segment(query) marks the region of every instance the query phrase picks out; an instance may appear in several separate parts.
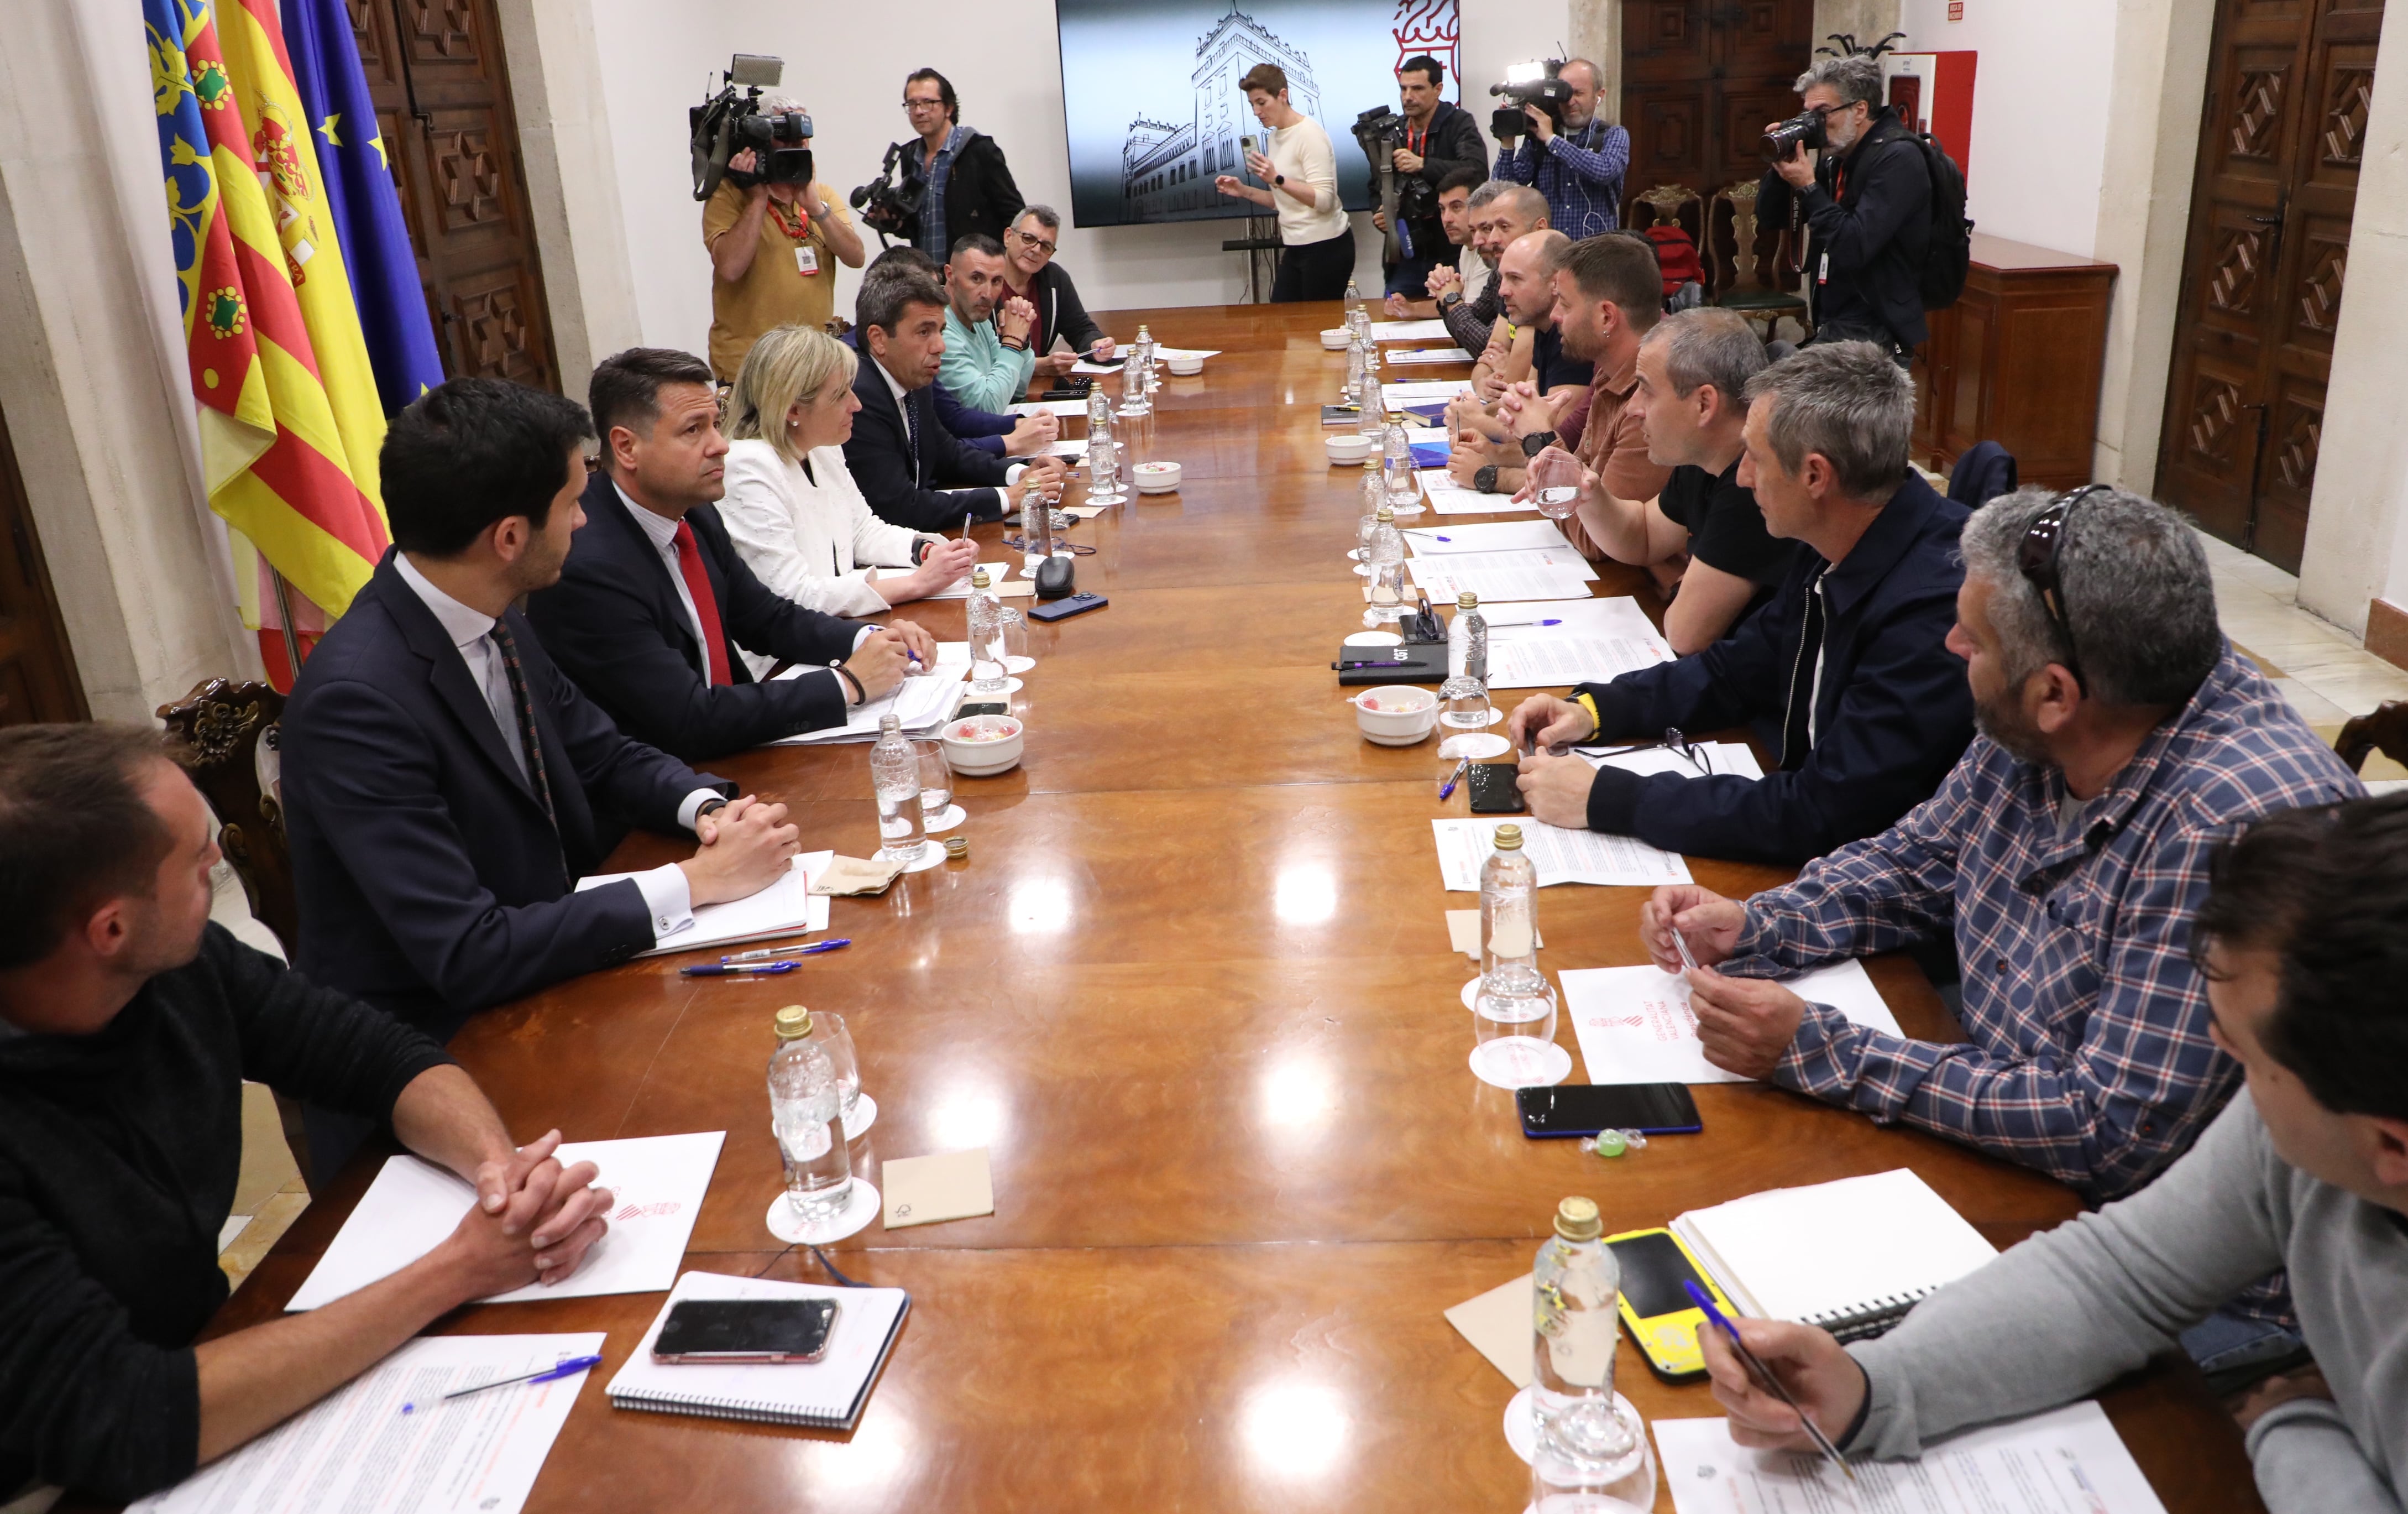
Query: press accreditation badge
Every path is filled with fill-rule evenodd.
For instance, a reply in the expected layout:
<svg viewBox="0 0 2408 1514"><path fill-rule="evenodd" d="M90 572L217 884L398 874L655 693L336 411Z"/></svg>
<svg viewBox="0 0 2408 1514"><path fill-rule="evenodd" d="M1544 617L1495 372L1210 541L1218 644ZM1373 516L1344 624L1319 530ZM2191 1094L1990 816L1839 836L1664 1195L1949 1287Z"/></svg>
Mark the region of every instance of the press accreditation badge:
<svg viewBox="0 0 2408 1514"><path fill-rule="evenodd" d="M815 275L820 269L815 247L807 244L795 248L795 256L798 273L805 276Z"/></svg>
<svg viewBox="0 0 2408 1514"><path fill-rule="evenodd" d="M1821 255L1818 267L1817 283L1828 282L1828 254L1827 250Z"/></svg>

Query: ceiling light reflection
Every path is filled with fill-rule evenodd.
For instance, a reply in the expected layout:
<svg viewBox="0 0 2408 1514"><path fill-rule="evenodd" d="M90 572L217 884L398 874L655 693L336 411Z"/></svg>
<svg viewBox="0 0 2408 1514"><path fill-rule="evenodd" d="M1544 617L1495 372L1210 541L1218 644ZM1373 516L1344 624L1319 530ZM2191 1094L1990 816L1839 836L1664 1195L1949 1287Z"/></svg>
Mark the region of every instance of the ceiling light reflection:
<svg viewBox="0 0 2408 1514"><path fill-rule="evenodd" d="M1058 934L1069 929L1075 904L1068 881L1059 876L1023 877L1012 885L1006 912L1009 927L1014 933L1036 935Z"/></svg>
<svg viewBox="0 0 2408 1514"><path fill-rule="evenodd" d="M1338 887L1335 876L1325 864L1318 863L1292 864L1282 867L1275 878L1273 907L1278 920L1290 925L1317 925L1332 920L1338 910Z"/></svg>
<svg viewBox="0 0 2408 1514"><path fill-rule="evenodd" d="M1279 1130L1311 1129L1325 1124L1340 1103L1338 1081L1328 1061L1317 1056L1287 1056L1272 1062L1263 1071L1257 1085L1258 1117L1263 1125Z"/></svg>
<svg viewBox="0 0 2408 1514"><path fill-rule="evenodd" d="M1240 1411L1240 1439L1257 1474L1284 1480L1318 1478L1339 1465L1347 1456L1351 1420L1342 1392L1332 1386L1287 1383L1254 1393Z"/></svg>
<svg viewBox="0 0 2408 1514"><path fill-rule="evenodd" d="M1009 1104L995 1092L982 1086L954 1084L940 1089L929 1105L924 1123L937 1150L951 1151L978 1147L999 1148L1010 1126Z"/></svg>

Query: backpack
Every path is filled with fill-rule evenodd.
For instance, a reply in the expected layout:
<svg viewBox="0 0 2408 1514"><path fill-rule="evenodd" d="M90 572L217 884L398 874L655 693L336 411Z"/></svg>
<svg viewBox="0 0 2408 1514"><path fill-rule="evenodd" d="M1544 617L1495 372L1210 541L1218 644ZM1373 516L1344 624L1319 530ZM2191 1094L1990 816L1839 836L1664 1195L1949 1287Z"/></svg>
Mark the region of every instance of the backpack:
<svg viewBox="0 0 2408 1514"><path fill-rule="evenodd" d="M1932 312L1952 306L1962 295L1970 268L1970 235L1974 223L1965 213L1968 195L1964 173L1928 133L1909 134L1923 154L1931 188L1928 250L1918 279L1921 309Z"/></svg>
<svg viewBox="0 0 2408 1514"><path fill-rule="evenodd" d="M1645 227L1643 233L1655 246L1660 272L1664 297L1669 300L1676 295L1684 283L1703 281L1704 274L1694 241L1685 230L1676 225L1658 223Z"/></svg>

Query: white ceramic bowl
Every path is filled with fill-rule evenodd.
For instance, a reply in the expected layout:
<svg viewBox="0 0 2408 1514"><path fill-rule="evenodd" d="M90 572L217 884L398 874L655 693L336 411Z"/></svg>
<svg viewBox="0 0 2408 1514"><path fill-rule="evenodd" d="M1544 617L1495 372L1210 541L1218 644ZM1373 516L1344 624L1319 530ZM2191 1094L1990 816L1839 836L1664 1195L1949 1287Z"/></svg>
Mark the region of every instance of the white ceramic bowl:
<svg viewBox="0 0 2408 1514"><path fill-rule="evenodd" d="M949 765L957 775L979 777L999 774L1017 765L1023 754L1024 727L1020 719L1000 715L977 715L951 722L940 729L940 742Z"/></svg>
<svg viewBox="0 0 2408 1514"><path fill-rule="evenodd" d="M1434 691L1411 685L1383 685L1364 690L1351 700L1356 707L1358 728L1366 739L1377 744L1397 746L1412 745L1426 740L1436 728L1440 702Z"/></svg>
<svg viewBox="0 0 2408 1514"><path fill-rule="evenodd" d="M1154 461L1139 464L1133 471L1139 493L1154 494L1170 492L1179 488L1183 469L1179 463L1170 461Z"/></svg>
<svg viewBox="0 0 2408 1514"><path fill-rule="evenodd" d="M1375 439L1354 434L1336 434L1325 437L1325 451L1331 464L1342 466L1363 466L1379 452L1379 443Z"/></svg>
<svg viewBox="0 0 2408 1514"><path fill-rule="evenodd" d="M1350 333L1345 326L1334 328L1324 328L1320 334L1321 344L1327 350L1345 351L1350 343Z"/></svg>
<svg viewBox="0 0 2408 1514"><path fill-rule="evenodd" d="M1201 373L1204 360L1199 357L1177 357L1167 360L1168 371L1174 376L1196 376Z"/></svg>

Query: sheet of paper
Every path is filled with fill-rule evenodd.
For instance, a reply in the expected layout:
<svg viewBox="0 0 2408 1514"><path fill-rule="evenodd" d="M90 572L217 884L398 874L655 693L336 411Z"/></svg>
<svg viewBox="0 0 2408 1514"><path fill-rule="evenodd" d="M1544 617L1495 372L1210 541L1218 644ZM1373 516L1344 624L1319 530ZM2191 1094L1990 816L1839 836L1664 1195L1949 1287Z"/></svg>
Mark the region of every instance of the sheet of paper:
<svg viewBox="0 0 2408 1514"><path fill-rule="evenodd" d="M444 1391L545 1369L566 1358L601 1353L606 1336L597 1332L553 1334L472 1334L413 1339L351 1382L272 1431L204 1467L179 1486L130 1505L129 1514L518 1514L590 1372L542 1383L500 1388L442 1403Z"/></svg>
<svg viewBox="0 0 2408 1514"><path fill-rule="evenodd" d="M1059 417L1083 417L1086 412L1086 401L1082 399L1065 399L1050 401L1025 401L1014 403L1009 407L1009 413L1025 415L1050 413Z"/></svg>
<svg viewBox="0 0 2408 1514"><path fill-rule="evenodd" d="M2164 1514L2163 1507L2098 1403L2087 1401L2027 1419L1990 1426L1927 1446L1918 1461L1892 1463L1854 1460L1855 1484L1814 1453L1751 1451L1731 1441L1725 1419L1658 1420L1654 1423L1660 1461L1678 1514L1816 1514L1852 1508L1886 1514Z"/></svg>
<svg viewBox="0 0 2408 1514"><path fill-rule="evenodd" d="M1526 1274L1444 1311L1444 1319L1517 1389L1528 1387L1532 1379L1531 1314L1533 1305L1532 1276Z"/></svg>
<svg viewBox="0 0 2408 1514"><path fill-rule="evenodd" d="M1109 507L1101 506L1070 506L1063 508L1064 512L1079 519L1090 519L1101 514Z"/></svg>
<svg viewBox="0 0 2408 1514"><path fill-rule="evenodd" d="M1159 361L1166 362L1174 359L1193 358L1200 360L1221 355L1221 350L1187 349L1157 345L1155 354Z"/></svg>
<svg viewBox="0 0 2408 1514"><path fill-rule="evenodd" d="M1443 319L1434 319L1369 322L1369 329L1376 343L1412 340L1446 339L1451 336Z"/></svg>
<svg viewBox="0 0 2408 1514"><path fill-rule="evenodd" d="M1493 850L1496 826L1508 822L1520 825L1541 887L1570 883L1608 886L1652 887L1693 881L1683 858L1633 839L1549 826L1527 817L1467 817L1432 820L1444 887L1450 891L1478 892L1480 869Z"/></svg>
<svg viewBox="0 0 2408 1514"><path fill-rule="evenodd" d="M1044 451L1048 454L1067 458L1084 458L1089 449L1089 443L1085 438L1059 440L1050 444Z"/></svg>
<svg viewBox="0 0 2408 1514"><path fill-rule="evenodd" d="M1599 682L1672 658L1671 651L1633 598L1624 596L1512 603L1487 616L1490 623L1489 685L1496 689L1568 686L1581 682ZM1538 623L1552 619L1560 623L1552 627Z"/></svg>
<svg viewBox="0 0 2408 1514"><path fill-rule="evenodd" d="M1383 361L1393 367L1472 363L1475 355L1457 346L1396 349L1382 353Z"/></svg>
<svg viewBox="0 0 2408 1514"><path fill-rule="evenodd" d="M925 734L949 718L964 694L963 682L969 670L969 661L949 662L941 656L927 672L906 677L893 690L853 709L847 724L783 737L768 744L808 745L869 743L876 739L882 715L896 714L907 734Z"/></svg>
<svg viewBox="0 0 2408 1514"><path fill-rule="evenodd" d="M1445 427L1441 425L1408 425L1404 427L1409 443L1448 445L1452 441Z"/></svg>
<svg viewBox="0 0 2408 1514"><path fill-rule="evenodd" d="M1689 756L1659 745L1631 752L1594 755L1584 751L1578 754L1594 767L1612 766L1644 777L1667 772L1685 776L1733 775L1759 781L1764 775L1752 750L1740 743L1700 743L1694 745Z"/></svg>
<svg viewBox="0 0 2408 1514"><path fill-rule="evenodd" d="M556 1285L533 1284L483 1301L514 1302L666 1290L672 1285L725 1135L710 1132L672 1136L563 1143L557 1154L564 1166L590 1160L601 1170L595 1183L614 1194L609 1230L571 1277ZM476 1201L474 1189L453 1174L414 1156L398 1155L389 1159L315 1268L286 1306L289 1313L315 1309L384 1277L429 1252L450 1235Z"/></svg>
<svg viewBox="0 0 2408 1514"><path fill-rule="evenodd" d="M1471 387L1469 380L1449 379L1383 383L1383 398L1392 407L1402 404L1447 400Z"/></svg>
<svg viewBox="0 0 2408 1514"><path fill-rule="evenodd" d="M1416 471L1424 493L1433 510L1442 515L1515 513L1537 513L1535 504L1515 502L1511 495L1500 493L1484 493L1455 485L1444 469L1429 469Z"/></svg>
<svg viewBox="0 0 2408 1514"><path fill-rule="evenodd" d="M1074 363L1070 369L1071 374L1096 376L1120 374L1125 364L1116 362L1109 365L1096 363L1082 357Z"/></svg>
<svg viewBox="0 0 2408 1514"><path fill-rule="evenodd" d="M825 930L829 920L825 901L809 895L810 876L825 866L833 852L797 854L788 875L746 899L695 907L693 926L667 937L638 957L655 956ZM634 877L633 873L590 875L578 881L580 891Z"/></svg>
<svg viewBox="0 0 2408 1514"><path fill-rule="evenodd" d="M890 1230L993 1213L995 1207L988 1151L982 1147L922 1157L887 1160L880 1172L883 1187L884 1226Z"/></svg>
<svg viewBox="0 0 2408 1514"><path fill-rule="evenodd" d="M1033 582L1025 578L1011 579L1006 576L1017 565L1005 562L980 563L988 570L992 588L1000 597L1033 594ZM970 589L970 577L967 575L951 586L924 597L931 600L967 599Z"/></svg>
<svg viewBox="0 0 2408 1514"><path fill-rule="evenodd" d="M1437 600L1451 601L1465 591L1477 594L1484 606L1494 602L1564 598L1581 594L1587 584L1597 581L1597 570L1568 546L1553 550L1466 553L1408 559L1407 570L1413 582Z"/></svg>
<svg viewBox="0 0 2408 1514"><path fill-rule="evenodd" d="M1444 912L1452 948L1477 960L1481 955L1480 928L1480 910L1452 910ZM1543 936L1534 929L1533 944L1543 949Z"/></svg>
<svg viewBox="0 0 2408 1514"><path fill-rule="evenodd" d="M1535 551L1578 555L1555 522L1543 519L1522 521L1484 522L1426 527L1403 528L1400 532L1414 556L1428 556Z"/></svg>
<svg viewBox="0 0 2408 1514"><path fill-rule="evenodd" d="M1559 974L1565 1007L1573 1021L1584 1062L1591 1084L1672 1082L1690 1084L1749 1082L1753 1080L1715 1066L1705 1059L1685 978L1646 966L1563 971ZM1829 1005L1856 1023L1898 1036L1900 1029L1859 962L1850 960L1791 979L1786 986L1810 1002Z"/></svg>

